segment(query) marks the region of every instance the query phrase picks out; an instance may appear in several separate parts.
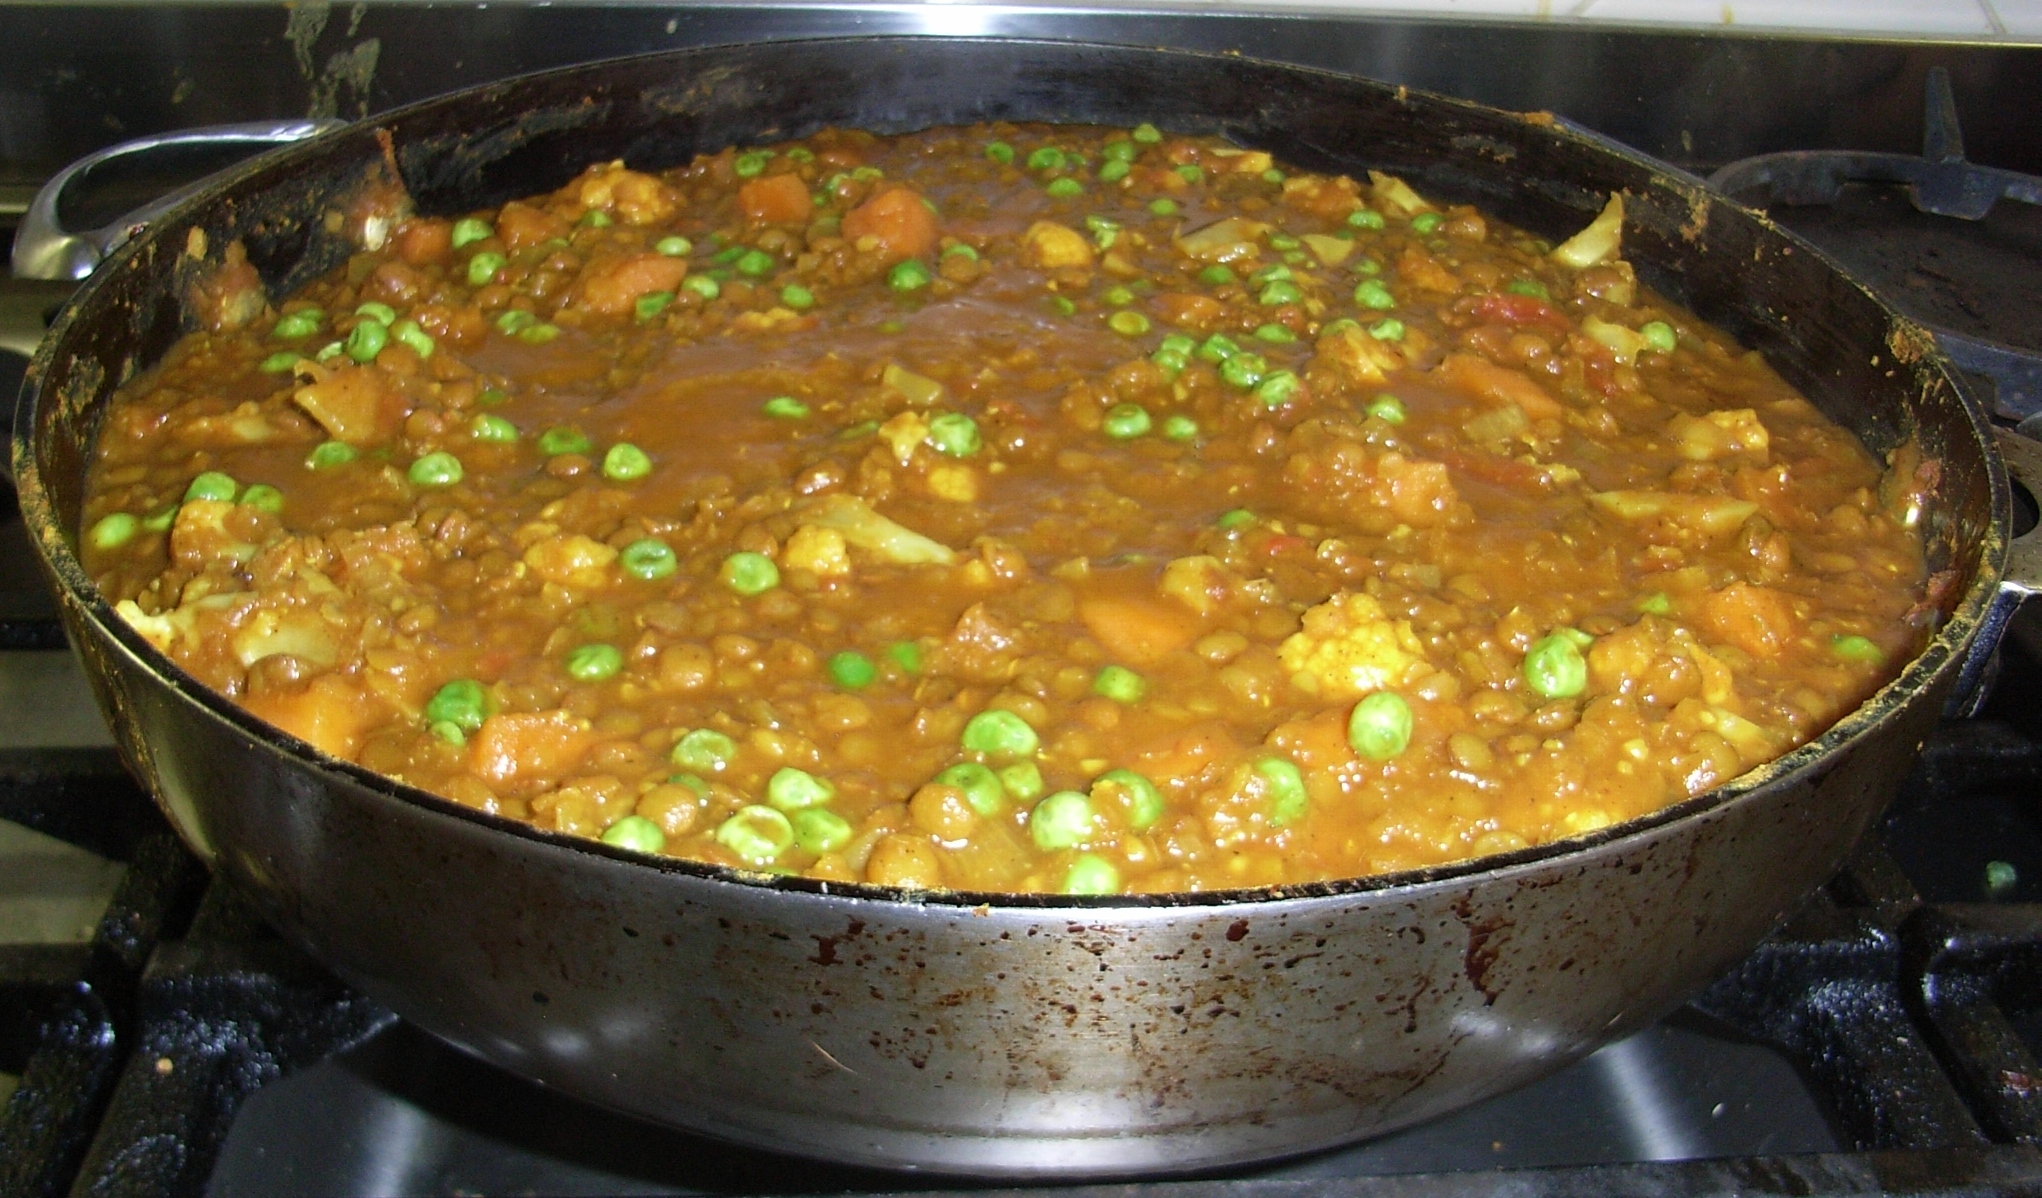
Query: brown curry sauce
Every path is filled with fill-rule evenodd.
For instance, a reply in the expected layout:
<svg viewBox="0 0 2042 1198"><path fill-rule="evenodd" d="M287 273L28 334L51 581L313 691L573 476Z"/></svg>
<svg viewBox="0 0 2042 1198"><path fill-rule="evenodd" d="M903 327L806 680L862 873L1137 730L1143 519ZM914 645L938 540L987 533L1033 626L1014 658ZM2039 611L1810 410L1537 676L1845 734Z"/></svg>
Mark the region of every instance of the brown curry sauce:
<svg viewBox="0 0 2042 1198"><path fill-rule="evenodd" d="M1637 283L1621 256L1621 205L1559 248L1378 175L1367 183L1287 171L1260 153L1156 132L1003 125L880 138L841 130L648 175L604 163L554 193L455 221L371 212L360 254L275 308L245 281L216 295L207 324L118 397L99 440L81 548L88 568L134 626L197 678L320 749L479 809L628 847L744 867L925 888L1091 892L1207 890L1357 876L1448 862L1593 831L1711 788L1818 734L1894 674L1920 641L1920 502L1760 360Z"/></svg>

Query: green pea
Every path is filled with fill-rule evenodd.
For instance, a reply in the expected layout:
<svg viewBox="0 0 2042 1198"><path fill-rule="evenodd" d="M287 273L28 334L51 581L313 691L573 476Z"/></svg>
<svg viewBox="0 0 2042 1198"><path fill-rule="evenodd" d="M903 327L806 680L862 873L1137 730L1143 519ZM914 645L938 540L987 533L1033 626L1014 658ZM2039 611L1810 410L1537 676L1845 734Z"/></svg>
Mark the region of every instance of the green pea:
<svg viewBox="0 0 2042 1198"><path fill-rule="evenodd" d="M780 571L770 558L757 552L739 551L726 558L719 570L719 578L732 590L741 595L754 596L777 587L780 582Z"/></svg>
<svg viewBox="0 0 2042 1198"><path fill-rule="evenodd" d="M458 726L450 722L439 721L428 724L427 732L437 739L456 747L464 746L467 741L467 734Z"/></svg>
<svg viewBox="0 0 2042 1198"><path fill-rule="evenodd" d="M1999 895L2012 890L2019 882L2018 868L2008 861L1994 859L1987 862L1984 869L1985 888L1990 894Z"/></svg>
<svg viewBox="0 0 2042 1198"><path fill-rule="evenodd" d="M314 469L328 469L354 461L358 455L353 447L343 442L329 440L315 447L307 456L306 465Z"/></svg>
<svg viewBox="0 0 2042 1198"><path fill-rule="evenodd" d="M1150 331L1151 323L1147 317L1139 312L1125 309L1114 313L1107 319L1108 326L1118 334L1131 337L1143 335Z"/></svg>
<svg viewBox="0 0 2042 1198"><path fill-rule="evenodd" d="M748 251L734 262L735 269L741 274L752 278L762 277L772 272L777 266L777 260L770 254L761 250L754 249Z"/></svg>
<svg viewBox="0 0 2042 1198"><path fill-rule="evenodd" d="M1273 232L1267 237L1268 243L1271 247L1280 251L1292 251L1297 249L1301 243L1297 238L1281 232ZM1290 278L1289 272L1285 271L1279 277Z"/></svg>
<svg viewBox="0 0 2042 1198"><path fill-rule="evenodd" d="M253 484L244 490L239 497L238 502L273 514L279 514L283 507L283 496L279 489L267 484Z"/></svg>
<svg viewBox="0 0 2042 1198"><path fill-rule="evenodd" d="M645 854L656 854L663 850L666 838L661 828L651 820L634 814L619 819L603 832L601 839L605 844Z"/></svg>
<svg viewBox="0 0 2042 1198"><path fill-rule="evenodd" d="M1036 731L1019 716L1005 710L987 710L977 714L968 721L960 735L960 743L965 750L996 759L1012 760L1030 757L1038 750L1040 742Z"/></svg>
<svg viewBox="0 0 2042 1198"><path fill-rule="evenodd" d="M442 488L452 486L462 481L464 474L462 464L456 456L443 450L417 458L409 468L407 477L413 485L428 488Z"/></svg>
<svg viewBox="0 0 2042 1198"><path fill-rule="evenodd" d="M950 766L936 775L935 780L939 784L956 788L963 793L967 802L978 815L989 817L999 814L1006 806L1006 791L999 778L990 768L980 764L967 762Z"/></svg>
<svg viewBox="0 0 2042 1198"><path fill-rule="evenodd" d="M1020 802L1031 802L1044 793L1046 786L1039 768L1032 762L1024 761L1007 765L998 769L996 774L1008 795Z"/></svg>
<svg viewBox="0 0 2042 1198"><path fill-rule="evenodd" d="M656 291L639 296L634 302L633 307L635 320L643 322L652 320L669 307L676 297L673 291Z"/></svg>
<svg viewBox="0 0 2042 1198"><path fill-rule="evenodd" d="M1173 379L1189 365L1190 358L1188 354L1161 348L1151 354L1150 361L1165 370Z"/></svg>
<svg viewBox="0 0 2042 1198"><path fill-rule="evenodd" d="M1230 385L1243 390L1251 388L1262 381L1268 373L1268 362L1260 355L1245 351L1236 354L1221 365L1220 372L1222 379Z"/></svg>
<svg viewBox="0 0 2042 1198"><path fill-rule="evenodd" d="M805 852L819 856L842 849L852 841L855 830L847 820L826 808L814 807L795 811L788 816L794 836L794 844Z"/></svg>
<svg viewBox="0 0 2042 1198"><path fill-rule="evenodd" d="M781 289L780 300L783 305L796 311L804 311L814 306L816 301L813 293L807 288L797 284L789 284Z"/></svg>
<svg viewBox="0 0 2042 1198"><path fill-rule="evenodd" d="M1875 663L1884 661L1885 653L1876 643L1861 635L1837 635L1831 637L1830 646L1832 653L1848 662Z"/></svg>
<svg viewBox="0 0 2042 1198"><path fill-rule="evenodd" d="M1076 791L1065 790L1054 793L1042 799L1028 815L1028 829L1032 840L1042 851L1051 852L1077 847L1087 841L1093 833L1095 818L1092 802L1087 795Z"/></svg>
<svg viewBox="0 0 2042 1198"><path fill-rule="evenodd" d="M1348 742L1356 753L1371 760L1384 761L1398 756L1408 747L1413 731L1413 714L1407 702L1394 692L1378 691L1363 698L1352 710L1348 723Z"/></svg>
<svg viewBox="0 0 2042 1198"><path fill-rule="evenodd" d="M1670 615L1673 609L1670 597L1664 592L1654 592L1640 599L1635 606L1638 611L1642 613L1660 616Z"/></svg>
<svg viewBox="0 0 2042 1198"><path fill-rule="evenodd" d="M497 329L507 334L514 334L537 323L537 317L532 312L521 309L507 309L498 316L494 322Z"/></svg>
<svg viewBox="0 0 2042 1198"><path fill-rule="evenodd" d="M597 682L607 680L620 672L623 664L623 653L613 645L598 642L581 645L570 652L565 659L565 669L572 678L584 682Z"/></svg>
<svg viewBox="0 0 2042 1198"><path fill-rule="evenodd" d="M389 339L387 326L375 320L364 320L354 326L345 341L345 353L356 362L365 364L373 361L387 344Z"/></svg>
<svg viewBox="0 0 2042 1198"><path fill-rule="evenodd" d="M1135 296L1131 290L1123 286L1113 286L1101 295L1102 300L1110 306L1123 307L1133 302Z"/></svg>
<svg viewBox="0 0 2042 1198"><path fill-rule="evenodd" d="M742 808L719 825L714 835L716 841L748 864L759 866L769 865L795 843L795 831L787 816L769 806L753 805Z"/></svg>
<svg viewBox="0 0 2042 1198"><path fill-rule="evenodd" d="M1566 698L1580 694L1587 685L1587 662L1572 639L1556 632L1541 639L1531 646L1523 661L1523 673L1527 684L1534 693L1549 699Z"/></svg>
<svg viewBox="0 0 2042 1198"><path fill-rule="evenodd" d="M1165 803L1160 791L1151 780L1131 770L1117 768L1102 775L1092 784L1091 793L1095 799L1110 799L1118 794L1130 826L1136 830L1144 830L1153 825L1164 813Z"/></svg>
<svg viewBox="0 0 2042 1198"><path fill-rule="evenodd" d="M1302 383L1292 371L1280 370L1268 374L1255 387L1253 393L1262 404L1269 407L1279 407L1296 397Z"/></svg>
<svg viewBox="0 0 2042 1198"><path fill-rule="evenodd" d="M1127 177L1131 172L1131 167L1129 163L1116 159L1109 159L1101 164L1096 175L1099 181L1110 184L1117 182Z"/></svg>
<svg viewBox="0 0 2042 1198"><path fill-rule="evenodd" d="M514 443L518 437L518 431L514 423L503 417L483 412L472 419L469 426L471 438L482 442L499 444Z"/></svg>
<svg viewBox="0 0 2042 1198"><path fill-rule="evenodd" d="M712 260L723 265L729 265L733 264L750 252L748 247L741 245L731 245L715 253Z"/></svg>
<svg viewBox="0 0 2042 1198"><path fill-rule="evenodd" d="M1277 306L1298 303L1303 297L1303 293L1293 282L1278 280L1269 283L1258 293L1257 300L1263 306Z"/></svg>
<svg viewBox="0 0 2042 1198"><path fill-rule="evenodd" d="M917 259L908 259L894 266L888 274L888 286L896 292L905 293L916 291L928 286L933 278L927 266Z"/></svg>
<svg viewBox="0 0 2042 1198"><path fill-rule="evenodd" d="M1179 413L1173 413L1165 418L1161 426L1161 433L1167 440L1179 442L1192 440L1199 435L1200 429L1196 420L1189 416Z"/></svg>
<svg viewBox="0 0 2042 1198"><path fill-rule="evenodd" d="M1373 397L1365 406L1366 413L1393 425L1404 424L1407 419L1407 410L1399 398L1387 392L1382 392Z"/></svg>
<svg viewBox="0 0 2042 1198"><path fill-rule="evenodd" d="M240 492L240 486L230 475L215 471L207 471L196 476L188 486L183 498L185 502L200 500L232 502Z"/></svg>
<svg viewBox="0 0 2042 1198"><path fill-rule="evenodd" d="M683 280L681 287L705 301L715 300L720 294L720 284L714 279L704 275L693 275Z"/></svg>
<svg viewBox="0 0 2042 1198"><path fill-rule="evenodd" d="M578 226L597 229L609 227L613 222L612 217L606 212L599 210L591 210L584 213L582 217L576 222Z"/></svg>
<svg viewBox="0 0 2042 1198"><path fill-rule="evenodd" d="M655 251L663 256L676 257L686 256L692 251L693 245L685 236L669 235L658 240L654 247Z"/></svg>
<svg viewBox="0 0 2042 1198"><path fill-rule="evenodd" d="M1387 318L1369 327L1368 332L1370 336L1378 340L1394 342L1403 340L1406 333L1405 325L1401 321L1394 318Z"/></svg>
<svg viewBox="0 0 2042 1198"><path fill-rule="evenodd" d="M431 357L436 347L434 339L415 321L407 319L396 324L390 331L391 338L411 349L422 359Z"/></svg>
<svg viewBox="0 0 2042 1198"><path fill-rule="evenodd" d="M922 654L918 645L911 641L900 641L889 646L887 650L888 657L905 672L910 675L919 675L922 667Z"/></svg>
<svg viewBox="0 0 2042 1198"><path fill-rule="evenodd" d="M1166 198L1159 198L1149 202L1148 209L1154 216L1167 217L1177 215L1180 210L1179 205L1173 200Z"/></svg>
<svg viewBox="0 0 2042 1198"><path fill-rule="evenodd" d="M1076 304L1067 297L1060 295L1054 295L1049 298L1049 303L1052 309L1062 316L1070 316L1076 312Z"/></svg>
<svg viewBox="0 0 2042 1198"><path fill-rule="evenodd" d="M1066 176L1054 179L1045 186L1045 193L1054 198L1063 199L1074 198L1083 194L1083 186L1076 179Z"/></svg>
<svg viewBox="0 0 2042 1198"><path fill-rule="evenodd" d="M940 453L952 457L966 457L978 452L982 445L982 439L978 425L968 414L945 412L929 419L927 440Z"/></svg>
<svg viewBox="0 0 2042 1198"><path fill-rule="evenodd" d="M144 518L141 523L142 530L152 532L164 532L171 528L180 509L179 505L171 505L155 512Z"/></svg>
<svg viewBox="0 0 2042 1198"><path fill-rule="evenodd" d="M96 550L105 551L116 549L132 540L141 527L141 521L131 513L117 512L103 517L92 525L87 534L88 543Z"/></svg>
<svg viewBox="0 0 2042 1198"><path fill-rule="evenodd" d="M733 163L733 171L741 178L752 178L758 176L764 169L770 157L766 152L753 151L737 156Z"/></svg>
<svg viewBox="0 0 2042 1198"><path fill-rule="evenodd" d="M1109 665L1100 669L1095 676L1092 688L1095 693L1118 703L1131 705L1138 702L1145 696L1147 687L1144 679L1134 671L1118 665Z"/></svg>
<svg viewBox="0 0 2042 1198"><path fill-rule="evenodd" d="M302 356L294 351L280 351L266 357L258 366L261 371L267 373L283 373L292 371Z"/></svg>
<svg viewBox="0 0 2042 1198"><path fill-rule="evenodd" d="M670 761L681 768L703 774L716 774L726 770L737 753L737 745L730 736L712 729L698 728L688 732L681 737L670 752Z"/></svg>
<svg viewBox="0 0 2042 1198"><path fill-rule="evenodd" d="M1279 169L1273 167L1262 172L1260 177L1263 182L1271 184L1280 184L1284 182L1286 177L1285 173Z"/></svg>
<svg viewBox="0 0 2042 1198"><path fill-rule="evenodd" d="M1118 869L1098 854L1085 853L1078 856L1067 870L1061 886L1061 893L1068 895L1111 895L1121 893L1122 883Z"/></svg>
<svg viewBox="0 0 2042 1198"><path fill-rule="evenodd" d="M1375 230L1380 230L1386 227L1386 222L1383 216L1375 211L1364 208L1350 213L1346 219L1347 224L1356 228Z"/></svg>
<svg viewBox="0 0 2042 1198"><path fill-rule="evenodd" d="M647 537L631 542L621 550L618 559L619 567L628 575L642 581L655 581L672 576L677 570L678 562L673 550L661 539Z"/></svg>
<svg viewBox="0 0 2042 1198"><path fill-rule="evenodd" d="M807 404L793 397L784 395L770 398L761 405L761 412L771 418L785 420L802 420L809 417L811 410Z"/></svg>
<svg viewBox="0 0 2042 1198"><path fill-rule="evenodd" d="M1144 122L1131 131L1130 136L1134 142L1144 144L1158 144L1162 139L1162 134L1154 125Z"/></svg>
<svg viewBox="0 0 2042 1198"><path fill-rule="evenodd" d="M643 450L628 442L620 442L611 446L604 455L601 468L603 475L610 480L622 482L635 481L647 477L652 471L652 461Z"/></svg>
<svg viewBox="0 0 2042 1198"><path fill-rule="evenodd" d="M1127 440L1137 438L1149 432L1152 426L1151 416L1141 405L1133 403L1121 403L1109 408L1102 418L1101 430L1109 437L1118 440Z"/></svg>
<svg viewBox="0 0 2042 1198"><path fill-rule="evenodd" d="M1236 508L1228 511L1219 516L1214 523L1223 530L1233 530L1245 527L1253 523L1256 518L1253 512L1245 508Z"/></svg>
<svg viewBox="0 0 2042 1198"><path fill-rule="evenodd" d="M397 313L393 308L383 303L371 301L360 304L355 310L355 314L388 326L397 322Z"/></svg>
<svg viewBox="0 0 2042 1198"><path fill-rule="evenodd" d="M427 703L423 712L426 721L451 723L465 732L474 733L480 729L492 710L491 694L482 683L474 679L462 678L450 681L441 686Z"/></svg>
<svg viewBox="0 0 2042 1198"><path fill-rule="evenodd" d="M1216 333L1208 337L1195 351L1198 358L1209 363L1221 364L1242 352L1238 345L1223 334Z"/></svg>
<svg viewBox="0 0 2042 1198"><path fill-rule="evenodd" d="M280 318L272 330L272 337L283 340L300 340L311 336L323 326L324 312L317 308L306 308L287 314Z"/></svg>
<svg viewBox="0 0 2042 1198"><path fill-rule="evenodd" d="M1214 286L1224 286L1237 282L1238 278L1234 272L1225 266L1221 265L1212 265L1201 270L1196 277L1202 282Z"/></svg>
<svg viewBox="0 0 2042 1198"><path fill-rule="evenodd" d="M1386 286L1380 280L1368 279L1357 286L1353 293L1353 300L1362 307L1374 310L1389 310L1397 307L1397 302Z"/></svg>
<svg viewBox="0 0 2042 1198"><path fill-rule="evenodd" d="M1067 156L1059 149L1052 146L1043 146L1030 153L1025 162L1026 168L1032 171L1047 171L1063 169L1067 164Z"/></svg>
<svg viewBox="0 0 2042 1198"><path fill-rule="evenodd" d="M854 650L845 650L834 655L827 661L827 670L832 680L838 685L847 689L861 689L871 684L877 678L877 666L868 656Z"/></svg>
<svg viewBox="0 0 2042 1198"><path fill-rule="evenodd" d="M490 284L501 270L507 265L507 259L504 255L489 251L476 253L469 260L466 267L466 280L472 287L481 287Z"/></svg>
<svg viewBox="0 0 2042 1198"><path fill-rule="evenodd" d="M1016 155L1012 146L1005 142L996 140L988 143L984 148L984 157L1002 165L1012 164Z"/></svg>
<svg viewBox="0 0 2042 1198"><path fill-rule="evenodd" d="M561 330L555 325L548 323L536 323L520 329L515 335L522 342L533 345L543 345L557 338Z"/></svg>
<svg viewBox="0 0 2042 1198"><path fill-rule="evenodd" d="M1421 235L1427 235L1435 231L1443 222L1443 217L1435 213L1424 213L1412 218L1411 227L1413 231Z"/></svg>
<svg viewBox="0 0 2042 1198"><path fill-rule="evenodd" d="M477 397L476 402L483 406L497 406L507 402L509 398L508 394L500 389L492 387L484 389Z"/></svg>
<svg viewBox="0 0 2042 1198"><path fill-rule="evenodd" d="M1546 286L1537 279L1526 277L1513 280L1505 286L1505 291L1515 294L1542 300L1550 300L1550 293Z"/></svg>
<svg viewBox="0 0 2042 1198"><path fill-rule="evenodd" d="M1671 326L1663 321L1654 320L1646 323L1638 330L1646 345L1657 352L1672 353L1678 345L1677 335Z"/></svg>
<svg viewBox="0 0 2042 1198"><path fill-rule="evenodd" d="M1383 268L1380 262L1373 258L1365 255L1356 259L1349 268L1354 273L1366 278L1380 275Z"/></svg>
<svg viewBox="0 0 2042 1198"><path fill-rule="evenodd" d="M551 457L566 454L589 454L593 448L591 440L577 428L562 425L549 428L542 432L537 441L537 447L544 456Z"/></svg>
<svg viewBox="0 0 2042 1198"><path fill-rule="evenodd" d="M1273 344L1291 344L1297 340L1296 334L1284 325L1271 322L1258 326L1252 334L1256 339Z"/></svg>
<svg viewBox="0 0 2042 1198"><path fill-rule="evenodd" d="M1254 772L1264 781L1269 798L1268 819L1273 827L1281 828L1294 822L1305 814L1309 804L1309 796L1300 771L1296 765L1287 759L1266 756L1255 763Z"/></svg>
<svg viewBox="0 0 2042 1198"><path fill-rule="evenodd" d="M453 226L450 239L452 248L458 250L469 244L487 239L495 235L495 231L490 222L477 218L470 217L457 220Z"/></svg>
<svg viewBox="0 0 2042 1198"><path fill-rule="evenodd" d="M945 247L941 252L940 257L946 259L953 257L960 257L970 261L980 261L980 256L977 250L968 244L958 242Z"/></svg>
<svg viewBox="0 0 2042 1198"><path fill-rule="evenodd" d="M832 784L795 767L782 767L770 777L766 790L767 802L773 807L782 811L793 811L823 805L834 797L835 789Z"/></svg>
<svg viewBox="0 0 2042 1198"><path fill-rule="evenodd" d="M1204 172L1202 168L1194 164L1183 164L1175 168L1177 174L1188 183L1199 184L1204 180Z"/></svg>

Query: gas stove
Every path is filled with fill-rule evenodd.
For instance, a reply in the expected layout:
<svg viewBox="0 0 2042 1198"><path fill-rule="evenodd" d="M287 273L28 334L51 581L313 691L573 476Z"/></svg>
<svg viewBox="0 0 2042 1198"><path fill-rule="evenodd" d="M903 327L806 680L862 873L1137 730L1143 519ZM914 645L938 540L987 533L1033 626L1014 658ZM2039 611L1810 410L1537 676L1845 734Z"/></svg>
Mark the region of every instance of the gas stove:
<svg viewBox="0 0 2042 1198"><path fill-rule="evenodd" d="M0 513L0 1005L0 1192L12 1194L750 1194L968 1192L960 1179L858 1171L719 1144L589 1107L462 1056L360 996L282 941L186 853L115 757L34 570L10 493ZM1394 1194L2042 1193L2042 619L2017 620L1995 688L1976 717L1944 722L1876 837L1757 952L1673 1016L1542 1081L1423 1126L1338 1151L1215 1176L1050 1192L1178 1198L1264 1198L1373 1191ZM351 115L486 77L638 49L766 36L932 31L1064 36L1230 49L1364 73L1520 108L1547 108L1700 172L1748 155L1799 149L1911 152L1923 146L1922 94L1930 95L1930 161L1961 141L1936 105L1964 116L1974 160L2030 174L2042 168L2042 142L2024 118L2042 97L2042 51L1616 33L1336 18L954 8L638 9L389 8L247 8L0 10L0 78L26 80L29 98L74 101L21 120L0 87L0 198L122 133L275 116ZM2000 350L2042 350L2042 212L2008 200L1979 222L1925 215L1889 182L1855 181L1818 196L1746 172L1725 177L1941 329ZM167 181L124 176L77 200L66 219L96 224ZM2016 370L1977 383L2009 424L2042 409ZM155 38L92 61L75 48L131 19L150 23ZM52 294L15 282L0 288L0 304L41 306ZM0 388L14 388L22 359L0 351Z"/></svg>

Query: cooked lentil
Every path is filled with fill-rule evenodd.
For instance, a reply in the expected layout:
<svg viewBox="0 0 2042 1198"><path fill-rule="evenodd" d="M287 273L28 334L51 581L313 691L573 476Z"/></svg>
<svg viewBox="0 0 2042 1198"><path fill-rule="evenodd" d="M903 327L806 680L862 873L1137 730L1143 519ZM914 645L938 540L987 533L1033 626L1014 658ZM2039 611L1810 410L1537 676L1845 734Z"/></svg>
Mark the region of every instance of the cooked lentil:
<svg viewBox="0 0 2042 1198"><path fill-rule="evenodd" d="M1621 255L1621 204L1558 248L1380 175L1364 182L1279 168L1265 153L1160 132L1001 125L881 138L849 130L705 157L658 175L600 163L556 192L450 220L388 212L388 235L280 305L225 287L159 368L122 390L99 437L80 546L88 568L133 627L202 681L315 747L480 810L640 852L898 886L1092 894L1263 886L1430 866L1585 833L1709 789L1816 735L1894 674L1922 637L1924 575L1912 457L1881 466L1749 352L1638 284Z"/></svg>

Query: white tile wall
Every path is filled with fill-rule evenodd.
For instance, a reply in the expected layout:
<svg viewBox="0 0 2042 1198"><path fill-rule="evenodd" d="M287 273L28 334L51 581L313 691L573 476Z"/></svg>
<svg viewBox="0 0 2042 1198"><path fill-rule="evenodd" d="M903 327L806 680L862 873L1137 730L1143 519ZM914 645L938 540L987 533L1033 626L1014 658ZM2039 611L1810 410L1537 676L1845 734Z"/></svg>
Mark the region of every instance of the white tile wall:
<svg viewBox="0 0 2042 1198"><path fill-rule="evenodd" d="M1858 37L2042 42L2042 0L1161 0L1167 6L1241 11L1258 9L1536 21L1567 25L1614 25L1760 33L1840 35ZM1141 0L1102 0L1107 4L1137 3Z"/></svg>

